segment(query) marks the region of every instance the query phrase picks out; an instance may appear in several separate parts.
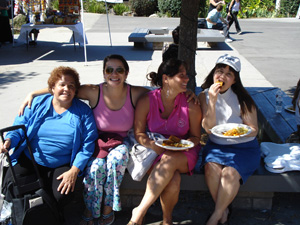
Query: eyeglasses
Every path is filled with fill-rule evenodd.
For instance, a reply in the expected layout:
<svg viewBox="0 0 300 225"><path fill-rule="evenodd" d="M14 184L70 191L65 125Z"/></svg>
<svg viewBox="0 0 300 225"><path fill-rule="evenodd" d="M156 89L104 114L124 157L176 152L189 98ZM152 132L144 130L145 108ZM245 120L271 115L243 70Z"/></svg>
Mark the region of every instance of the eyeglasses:
<svg viewBox="0 0 300 225"><path fill-rule="evenodd" d="M108 67L105 69L105 73L109 75L113 73L114 71L119 74L124 74L125 73L125 69L121 67L114 68L112 67Z"/></svg>

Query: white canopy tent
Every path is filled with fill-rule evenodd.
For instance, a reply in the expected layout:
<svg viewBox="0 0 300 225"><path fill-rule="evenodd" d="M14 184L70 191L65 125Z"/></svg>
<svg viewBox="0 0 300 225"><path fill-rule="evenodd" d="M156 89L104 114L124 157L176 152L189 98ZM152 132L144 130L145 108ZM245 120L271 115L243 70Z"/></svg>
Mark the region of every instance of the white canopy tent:
<svg viewBox="0 0 300 225"><path fill-rule="evenodd" d="M81 10L81 20L83 28L83 37L84 49L85 65L87 65L87 61L86 44L86 36L84 22L83 4L83 0L80 0ZM110 28L108 13L107 2L110 3L123 3L123 0L96 0L99 1L103 1L105 2L107 18L107 21L109 33L110 43L112 47L112 42ZM13 16L14 13L14 7L11 7L11 12ZM14 35L14 25L12 21L12 25L13 37ZM11 0L11 5L14 6L14 0ZM14 37L13 39L13 47L14 45Z"/></svg>

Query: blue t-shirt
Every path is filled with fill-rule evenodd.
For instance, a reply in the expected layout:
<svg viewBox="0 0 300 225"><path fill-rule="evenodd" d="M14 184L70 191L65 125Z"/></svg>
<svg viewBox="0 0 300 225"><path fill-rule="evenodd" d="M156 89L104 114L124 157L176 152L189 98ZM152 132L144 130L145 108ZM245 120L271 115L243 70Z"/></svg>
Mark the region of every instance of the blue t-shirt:
<svg viewBox="0 0 300 225"><path fill-rule="evenodd" d="M40 165L51 168L56 168L65 164L69 164L71 158L73 143L75 128L70 122L72 115L69 110L72 110L73 105L67 110L61 114L58 114L51 105L49 110L46 115L44 120L41 125L38 129L37 133L32 140L31 144L35 160ZM24 153L29 156L27 149Z"/></svg>
<svg viewBox="0 0 300 225"><path fill-rule="evenodd" d="M217 23L220 17L221 17L221 13L216 10L218 9L215 9L211 10L208 14L207 18L209 18L213 23ZM207 27L211 29L213 25L213 24L207 21Z"/></svg>

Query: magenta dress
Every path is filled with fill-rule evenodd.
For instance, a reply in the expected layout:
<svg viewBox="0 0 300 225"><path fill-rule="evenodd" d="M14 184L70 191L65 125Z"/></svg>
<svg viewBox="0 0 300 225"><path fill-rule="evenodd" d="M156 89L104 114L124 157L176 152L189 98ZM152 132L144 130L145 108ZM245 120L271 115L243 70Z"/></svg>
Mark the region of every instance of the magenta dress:
<svg viewBox="0 0 300 225"><path fill-rule="evenodd" d="M161 89L156 89L148 93L150 103L150 107L149 112L147 116L147 124L149 131L162 134L167 138L172 135L185 139L189 137L189 111L187 99L184 93L178 94L175 100L174 108L170 115L166 120L161 117L161 113L165 111L163 105L161 98ZM188 161L189 175L192 175L192 172L197 162L199 154L201 148L200 144L192 148L188 151L183 151ZM154 162L154 164L158 162L164 153L157 157L157 158Z"/></svg>

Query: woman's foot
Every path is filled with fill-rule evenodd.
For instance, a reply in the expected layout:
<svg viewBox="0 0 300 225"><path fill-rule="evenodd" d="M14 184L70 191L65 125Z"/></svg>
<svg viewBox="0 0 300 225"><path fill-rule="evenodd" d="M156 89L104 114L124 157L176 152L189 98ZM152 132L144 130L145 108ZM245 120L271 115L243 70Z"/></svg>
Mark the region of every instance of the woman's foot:
<svg viewBox="0 0 300 225"><path fill-rule="evenodd" d="M227 225L229 224L229 220L231 215L232 208L231 210L231 204L224 212L221 219L220 220L218 224L219 225Z"/></svg>
<svg viewBox="0 0 300 225"><path fill-rule="evenodd" d="M94 223L93 219L94 221L94 219L91 212L89 210L85 209L85 210L82 216L81 215L81 220L79 224L80 225L93 225Z"/></svg>
<svg viewBox="0 0 300 225"><path fill-rule="evenodd" d="M112 211L108 214L103 214L99 223L99 225L109 225L113 224L113 223L115 219L114 211Z"/></svg>
<svg viewBox="0 0 300 225"><path fill-rule="evenodd" d="M144 223L144 213L140 212L138 208L139 207L134 208L132 211L132 215L131 219L127 225L143 225Z"/></svg>

